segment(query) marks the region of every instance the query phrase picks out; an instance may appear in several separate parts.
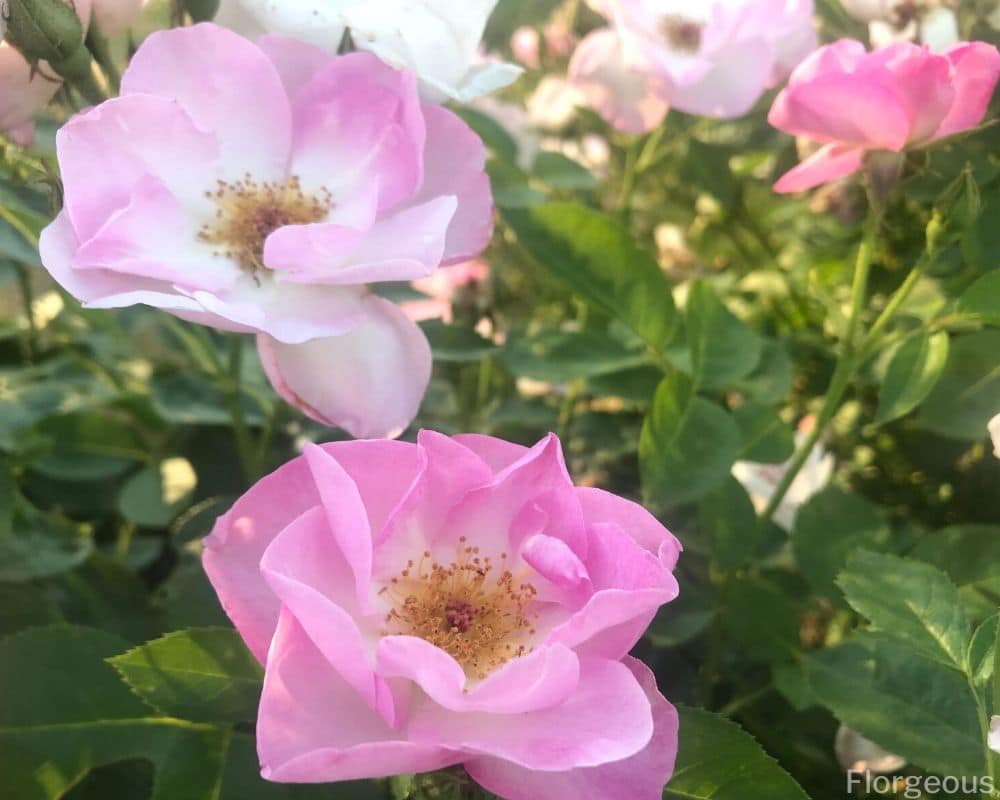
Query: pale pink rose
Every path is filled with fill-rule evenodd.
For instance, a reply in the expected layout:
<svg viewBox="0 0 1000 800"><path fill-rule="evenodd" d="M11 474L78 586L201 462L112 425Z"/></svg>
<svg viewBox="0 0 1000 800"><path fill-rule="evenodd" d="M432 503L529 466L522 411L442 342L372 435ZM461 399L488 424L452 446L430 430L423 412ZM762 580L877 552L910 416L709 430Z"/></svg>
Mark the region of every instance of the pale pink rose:
<svg viewBox="0 0 1000 800"><path fill-rule="evenodd" d="M1000 413L991 419L988 427L994 449L994 453L997 458L1000 458Z"/></svg>
<svg viewBox="0 0 1000 800"><path fill-rule="evenodd" d="M990 749L995 752L1000 753L1000 715L993 715L990 721L990 725L988 735L988 745Z"/></svg>
<svg viewBox="0 0 1000 800"><path fill-rule="evenodd" d="M515 31L511 39L511 48L515 59L524 66L533 69L538 69L540 65L540 47L541 37L537 30L528 26L522 26Z"/></svg>
<svg viewBox="0 0 1000 800"><path fill-rule="evenodd" d="M707 0L698 4L683 0L604 0L595 7L612 22L612 26L592 33L579 45L570 64L570 76L587 94L593 107L620 131L639 134L657 127L670 107L689 113L720 118L735 118L747 113L766 91L781 81L817 44L812 0Z"/></svg>
<svg viewBox="0 0 1000 800"><path fill-rule="evenodd" d="M93 14L93 20L97 25L99 30L106 35L113 35L128 29L136 22L143 8L150 0L92 0Z"/></svg>
<svg viewBox="0 0 1000 800"><path fill-rule="evenodd" d="M817 152L780 179L775 187L778 192L792 192L808 189L860 171L867 152L888 151L896 153L974 128L982 121L1000 74L1000 54L994 46L981 42L963 43L942 54L933 53L927 48L904 42L869 53L859 41L842 40L818 50L794 71L787 87L778 96L768 118L772 125L790 134L811 139L823 145Z"/></svg>
<svg viewBox="0 0 1000 800"><path fill-rule="evenodd" d="M448 437L424 430L416 443L359 441L307 446L305 453L253 487L218 522L205 543L204 567L230 618L266 671L256 726L263 777L276 782L329 782L431 771L461 763L478 783L507 800L602 799L658 800L675 764L678 717L658 692L649 669L627 656L661 606L678 595L673 570L681 549L677 540L640 506L598 489L573 487L557 437L549 436L531 449L480 435Z"/></svg>
<svg viewBox="0 0 1000 800"><path fill-rule="evenodd" d="M47 62L41 61L34 71L23 56L7 42L0 41L0 131L8 135L17 145L28 146L33 143L35 130L34 120L49 104L62 85L62 80L52 69ZM86 30L91 14L91 0L75 0L72 4Z"/></svg>
<svg viewBox="0 0 1000 800"><path fill-rule="evenodd" d="M257 334L264 367L279 393L310 416L362 436L396 435L413 419L429 379L432 354L422 333L396 306L370 292L367 283L428 278L439 266L466 261L483 250L493 230L492 204L482 143L454 113L419 101L414 76L387 67L369 53L334 56L295 40L265 37L258 45L212 23L155 33L139 48L122 80L122 96L75 117L58 132L57 148L65 189L65 208L40 238L43 263L64 288L92 309L145 304L218 329Z"/></svg>
<svg viewBox="0 0 1000 800"><path fill-rule="evenodd" d="M437 270L432 276L411 282L412 287L427 297L401 303L402 310L414 321L440 319L449 324L453 321L452 307L454 298L460 288L484 282L489 273L489 266L482 261L475 260L454 266Z"/></svg>

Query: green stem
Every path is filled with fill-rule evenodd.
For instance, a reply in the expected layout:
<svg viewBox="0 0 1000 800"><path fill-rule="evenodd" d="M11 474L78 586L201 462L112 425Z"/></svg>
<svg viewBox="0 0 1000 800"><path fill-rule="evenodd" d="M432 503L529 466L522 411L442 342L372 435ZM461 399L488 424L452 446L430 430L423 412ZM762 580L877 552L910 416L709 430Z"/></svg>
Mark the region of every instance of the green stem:
<svg viewBox="0 0 1000 800"><path fill-rule="evenodd" d="M872 355L877 347L881 344L880 340L886 328L909 297L916 285L923 276L931 260L931 256L925 252L918 261L905 280L897 290L867 334L861 348L861 358L864 362Z"/></svg>
<svg viewBox="0 0 1000 800"><path fill-rule="evenodd" d="M252 483L256 478L255 451L246 421L242 403L242 370L243 336L236 334L229 337L229 367L225 389L226 401L232 422L238 452L247 480Z"/></svg>
<svg viewBox="0 0 1000 800"><path fill-rule="evenodd" d="M766 521L772 518L816 445L824 434L840 406L860 363L857 355L860 349L857 339L867 298L869 277L874 253L876 236L880 222L880 215L871 209L865 224L864 236L858 253L852 290L850 315L844 337L842 350L816 422L812 430L798 449L762 515L762 519Z"/></svg>

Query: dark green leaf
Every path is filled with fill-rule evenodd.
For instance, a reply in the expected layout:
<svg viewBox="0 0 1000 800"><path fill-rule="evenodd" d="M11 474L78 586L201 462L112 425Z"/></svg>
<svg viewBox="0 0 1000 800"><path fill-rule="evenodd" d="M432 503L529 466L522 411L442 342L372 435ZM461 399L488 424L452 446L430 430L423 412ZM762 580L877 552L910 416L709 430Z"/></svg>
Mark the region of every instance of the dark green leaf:
<svg viewBox="0 0 1000 800"><path fill-rule="evenodd" d="M885 554L859 551L848 560L846 568L836 579L849 604L886 635L901 639L926 656L958 670L964 670L969 641L969 624L962 609L958 591L947 575L930 565Z"/></svg>
<svg viewBox="0 0 1000 800"><path fill-rule="evenodd" d="M905 415L918 406L930 393L939 379L947 361L950 342L948 332L929 333L921 330L906 340L893 356L882 384L879 408L875 420L876 424L882 424Z"/></svg>
<svg viewBox="0 0 1000 800"><path fill-rule="evenodd" d="M964 316L971 317L987 325L995 326L1000 325L1000 270L993 270L980 278L964 292L958 303L958 311Z"/></svg>
<svg viewBox="0 0 1000 800"><path fill-rule="evenodd" d="M627 348L605 333L591 330L574 333L551 331L530 337L512 337L503 351L503 361L514 375L559 383L567 383L580 378L592 378L645 364L647 360L645 352Z"/></svg>
<svg viewBox="0 0 1000 800"><path fill-rule="evenodd" d="M919 420L924 428L947 437L970 441L982 440L986 435L987 424L1000 408L1000 363L997 356L1000 351L1000 330L989 330L955 338L952 342L946 366L934 389L921 406Z"/></svg>
<svg viewBox="0 0 1000 800"><path fill-rule="evenodd" d="M818 592L832 599L839 597L840 593L835 584L835 577L843 568L850 554L860 547L875 550L884 549L891 533L887 524L877 509L859 496L847 493L836 487L829 487L811 498L798 512L792 537L793 547L801 571Z"/></svg>
<svg viewBox="0 0 1000 800"><path fill-rule="evenodd" d="M597 180L592 173L579 163L559 153L543 151L536 156L532 169L536 177L553 187L575 191L591 191L599 185Z"/></svg>
<svg viewBox="0 0 1000 800"><path fill-rule="evenodd" d="M701 527L711 538L713 559L721 570L730 571L742 565L753 553L759 541L757 516L752 503L744 487L731 475L720 487L701 502L699 518Z"/></svg>
<svg viewBox="0 0 1000 800"><path fill-rule="evenodd" d="M736 724L706 711L681 707L680 711L680 745L673 777L665 789L663 798L682 800L809 800L804 791L753 738Z"/></svg>
<svg viewBox="0 0 1000 800"><path fill-rule="evenodd" d="M88 536L82 534L71 524L52 515L33 513L24 519L16 521L12 533L0 539L0 583L11 582L15 583L53 576L72 570L88 558L93 549L93 540Z"/></svg>
<svg viewBox="0 0 1000 800"><path fill-rule="evenodd" d="M179 482L171 477L171 461L149 466L132 476L122 487L118 500L118 508L124 518L142 527L157 529L166 528L188 505L195 487L191 480L190 465L181 460L173 464L186 464L176 468L184 473Z"/></svg>
<svg viewBox="0 0 1000 800"><path fill-rule="evenodd" d="M983 769L983 746L975 701L962 674L922 655L905 644L874 634L855 634L842 644L816 653L807 659L810 686L822 704L830 708L840 721L889 750L926 769L952 775L979 775Z"/></svg>
<svg viewBox="0 0 1000 800"><path fill-rule="evenodd" d="M4 792L20 800L57 800L92 768L139 757L153 761L157 774L152 800L214 800L218 795L229 732L205 725L152 717L151 712L121 681L105 660L126 647L126 643L110 634L83 628L59 626L32 629L0 642L0 686L11 687L0 707L0 772L4 777Z"/></svg>
<svg viewBox="0 0 1000 800"><path fill-rule="evenodd" d="M740 435L734 419L723 409L696 395L690 377L675 371L661 383L641 433L639 451L644 493L648 500L666 507L700 499L719 487L726 481L739 450Z"/></svg>
<svg viewBox="0 0 1000 800"><path fill-rule="evenodd" d="M481 337L476 331L456 325L447 325L439 320L433 320L420 324L430 343L435 360L445 362L477 362L489 357L496 352L497 348L492 342Z"/></svg>
<svg viewBox="0 0 1000 800"><path fill-rule="evenodd" d="M790 426L784 422L772 407L758 403L751 402L741 405L732 413L740 430L742 442L739 459L759 463L781 464L790 459L794 453L794 434Z"/></svg>
<svg viewBox="0 0 1000 800"><path fill-rule="evenodd" d="M655 259L637 246L628 232L613 220L599 213L574 204L551 203L529 209L506 209L503 216L517 235L521 245L539 264L592 304L622 321L658 353L663 351L676 331L678 320L670 285Z"/></svg>
<svg viewBox="0 0 1000 800"><path fill-rule="evenodd" d="M969 644L967 660L968 666L968 673L977 685L985 685L993 675L997 638L1000 631L1000 611L981 623L976 629ZM1000 698L996 698L993 702L996 706Z"/></svg>
<svg viewBox="0 0 1000 800"><path fill-rule="evenodd" d="M717 296L707 282L699 281L692 285L686 307L686 333L696 382L701 386L712 388L728 387L749 374L760 362L764 343L756 333L729 311Z"/></svg>
<svg viewBox="0 0 1000 800"><path fill-rule="evenodd" d="M234 630L223 628L205 628L175 632L140 646L109 660L135 692L151 705L169 716L205 722L232 722L249 721L255 718L263 677L263 670Z"/></svg>

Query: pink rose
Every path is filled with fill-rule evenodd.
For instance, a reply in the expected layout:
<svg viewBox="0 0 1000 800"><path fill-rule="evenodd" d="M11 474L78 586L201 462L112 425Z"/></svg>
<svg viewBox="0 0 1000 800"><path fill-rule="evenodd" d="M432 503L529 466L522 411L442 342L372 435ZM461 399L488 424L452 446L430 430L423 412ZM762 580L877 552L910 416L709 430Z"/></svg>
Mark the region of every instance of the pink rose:
<svg viewBox="0 0 1000 800"><path fill-rule="evenodd" d="M263 777L277 782L326 782L430 771L462 763L476 781L508 800L605 799L658 800L674 766L678 721L673 707L659 695L649 669L627 656L661 605L678 594L672 571L681 549L677 540L640 506L597 489L573 487L557 437L551 435L530 449L485 436L447 437L424 430L417 443L358 441L307 447L305 454L258 483L219 521L205 543L204 566L226 610L266 672L256 729Z"/></svg>
<svg viewBox="0 0 1000 800"><path fill-rule="evenodd" d="M482 283L489 275L489 266L481 261L475 260L437 271L431 277L412 282L412 287L427 297L403 302L402 307L409 317L415 321L440 319L449 324L453 321L453 301L457 292L463 287Z"/></svg>
<svg viewBox="0 0 1000 800"><path fill-rule="evenodd" d="M538 69L540 65L540 53L541 37L537 30L529 26L521 26L513 33L510 44L515 60L524 66L533 69Z"/></svg>
<svg viewBox="0 0 1000 800"><path fill-rule="evenodd" d="M815 154L781 178L774 188L780 193L806 190L861 170L866 152L873 151L899 152L974 128L982 121L1000 74L1000 54L994 46L982 42L964 43L938 55L925 48L904 41L870 54L859 41L842 40L818 50L794 71L786 88L777 98L768 118L772 125L788 133L817 141L823 145Z"/></svg>
<svg viewBox="0 0 1000 800"><path fill-rule="evenodd" d="M22 54L6 42L0 41L0 131L8 134L15 143L26 147L33 143L35 130L34 119L45 109L62 85L62 80L45 61L40 62L34 71ZM91 0L74 0L72 5L86 30L91 14Z"/></svg>
<svg viewBox="0 0 1000 800"><path fill-rule="evenodd" d="M766 90L778 84L817 44L812 0L706 0L697 4L686 0L603 0L595 6L613 23L611 27L594 32L582 41L570 63L571 78L588 94L592 106L618 130L639 134L657 127L670 107L693 114L722 118L740 117L749 111Z"/></svg>
<svg viewBox="0 0 1000 800"><path fill-rule="evenodd" d="M424 336L399 308L369 291L368 283L424 279L442 265L464 262L484 249L493 229L492 205L482 143L454 113L419 101L415 77L384 65L371 54L332 55L295 40L265 37L257 45L221 27L205 24L152 34L138 50L124 76L121 96L73 118L59 133L57 143L65 190L65 208L40 239L43 263L64 288L91 308L107 308L146 304L218 329L256 333L264 367L279 393L307 414L359 436L397 435L413 419L429 379L432 354Z"/></svg>

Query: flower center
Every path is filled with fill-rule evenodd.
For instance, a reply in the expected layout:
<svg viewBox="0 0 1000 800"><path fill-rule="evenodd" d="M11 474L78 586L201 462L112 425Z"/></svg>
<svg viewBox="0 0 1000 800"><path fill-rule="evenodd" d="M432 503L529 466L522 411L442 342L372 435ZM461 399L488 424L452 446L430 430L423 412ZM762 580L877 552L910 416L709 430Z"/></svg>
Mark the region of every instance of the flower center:
<svg viewBox="0 0 1000 800"><path fill-rule="evenodd" d="M662 33L673 48L684 52L695 53L699 51L702 43L703 25L681 16L669 15L663 21L661 27Z"/></svg>
<svg viewBox="0 0 1000 800"><path fill-rule="evenodd" d="M468 547L466 537L460 537L455 560L445 565L431 561L431 553L425 550L419 562L409 561L406 568L379 592L392 601L393 606L385 616L386 628L382 635L410 635L419 637L446 651L460 663L468 676L483 679L491 672L510 660L531 652L530 639L536 633L534 622L539 616L532 608L537 591L530 583L518 581L505 565L507 553L501 554L499 566L488 556L480 556L478 547Z"/></svg>
<svg viewBox="0 0 1000 800"><path fill-rule="evenodd" d="M213 255L233 259L242 268L253 275L265 269L263 258L264 243L270 234L284 226L309 224L323 221L333 204L330 192L323 188L318 194L308 194L303 191L298 176L293 176L283 183L256 182L248 173L242 180L232 183L219 179L216 190L204 192L217 206L215 219L202 227L198 234L198 240L218 246Z"/></svg>

